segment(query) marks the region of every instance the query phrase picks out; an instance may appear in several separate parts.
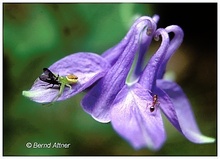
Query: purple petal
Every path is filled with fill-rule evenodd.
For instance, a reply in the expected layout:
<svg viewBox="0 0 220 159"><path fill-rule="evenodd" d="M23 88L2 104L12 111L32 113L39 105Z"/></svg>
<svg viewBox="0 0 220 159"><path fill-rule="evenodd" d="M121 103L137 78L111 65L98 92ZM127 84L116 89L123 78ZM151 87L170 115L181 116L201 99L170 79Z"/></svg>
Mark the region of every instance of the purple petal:
<svg viewBox="0 0 220 159"><path fill-rule="evenodd" d="M149 19L136 20L139 22L136 26L131 28L133 34L128 41L129 41L125 48L115 51L119 51L121 53L114 65L110 68L106 74L85 96L81 102L81 104L86 112L92 115L93 118L100 122L109 122L110 120L110 113L109 111L112 103L117 94L125 84L126 79L131 67L136 53L138 49L139 40L139 36L142 31L147 31L144 29L151 28L153 32L156 26L153 21L154 20L147 18ZM113 51L112 54L116 54ZM152 36L153 33L150 35L148 36Z"/></svg>
<svg viewBox="0 0 220 159"><path fill-rule="evenodd" d="M165 55L169 45L169 38L168 33L164 30L166 29L158 29L155 34L155 38L159 38L159 35L163 36L162 37L162 41L160 46L156 53L152 56L145 68L141 76L140 77L138 82L145 88L151 90L153 89L153 87L155 84L157 72L158 71L162 61Z"/></svg>
<svg viewBox="0 0 220 159"><path fill-rule="evenodd" d="M146 54L150 46L151 40L152 42L152 37L150 36L151 37L143 35L142 36L140 42L139 50L138 55L137 63L135 67L134 74L134 78L139 77L142 72L143 68L143 62L144 64ZM154 15L152 18L155 22L156 24L159 20L159 16L158 15Z"/></svg>
<svg viewBox="0 0 220 159"><path fill-rule="evenodd" d="M164 57L159 70L157 74L157 79L161 79L163 77L166 67L166 66L168 62L171 57L179 47L181 44L183 40L184 35L183 31L179 26L175 25L172 25L165 28L165 29L168 33L173 32L174 34L174 36L170 43L166 53L165 57Z"/></svg>
<svg viewBox="0 0 220 159"><path fill-rule="evenodd" d="M154 91L153 89L153 94L157 95L158 97L158 101L160 104L160 108L165 115L168 119L174 126L175 128L181 132L181 130L178 119L175 109L172 102L170 98L162 89L155 87Z"/></svg>
<svg viewBox="0 0 220 159"><path fill-rule="evenodd" d="M152 97L148 91L144 89L137 83L131 87L125 86L123 88L119 93L116 98L111 109L111 122L114 129L124 138L136 149L139 149L143 147L147 147L153 150L158 150L163 144L166 138L166 136L161 115L160 110L156 108L155 112L150 112L148 105L148 103L152 104Z"/></svg>
<svg viewBox="0 0 220 159"><path fill-rule="evenodd" d="M57 101L64 100L71 97L76 94L82 91L93 84L95 82L100 78L103 77L109 68L110 67L108 63L105 59L98 55L93 53L76 53L65 57L56 62L48 68L55 74L59 74L59 76L65 76L69 74L73 74L77 76L78 77L78 81L76 84L72 84L72 90L68 87L66 87L63 93L60 98L59 97ZM51 102L58 93L59 91L59 87L49 88L52 85L48 86L44 86L48 84L48 83L41 81L38 77L32 87L29 91L23 91L23 95L28 97L32 100L36 102L43 103Z"/></svg>
<svg viewBox="0 0 220 159"><path fill-rule="evenodd" d="M149 17L147 16L143 16L139 18L135 21L126 35L118 44L107 50L102 54L102 58L103 57L112 65L116 62L118 58L129 43L134 33L133 32L137 26L137 23L138 25L141 21L145 21L147 20L151 21L153 20ZM156 23L152 23L152 32L154 32L156 27ZM156 19L157 15L156 17L155 15L155 21ZM152 36L151 37L152 39Z"/></svg>
<svg viewBox="0 0 220 159"><path fill-rule="evenodd" d="M138 56L137 63L135 67L133 75L135 77L133 77L134 79L140 76L141 73L143 69L143 64L145 59L146 53L150 46L150 44L152 40L153 37L151 36L147 36L147 35L144 31L144 34L143 32L140 38L139 47Z"/></svg>
<svg viewBox="0 0 220 159"><path fill-rule="evenodd" d="M180 86L173 82L162 80L157 80L157 86L160 88L169 96L175 110L167 110L168 109L172 109L172 106L168 106L171 104L168 101L167 105L163 102L161 105L162 110L174 126L188 139L192 142L197 143L210 143L215 141L215 139L213 138L202 135L198 127L190 104L187 98L182 90Z"/></svg>

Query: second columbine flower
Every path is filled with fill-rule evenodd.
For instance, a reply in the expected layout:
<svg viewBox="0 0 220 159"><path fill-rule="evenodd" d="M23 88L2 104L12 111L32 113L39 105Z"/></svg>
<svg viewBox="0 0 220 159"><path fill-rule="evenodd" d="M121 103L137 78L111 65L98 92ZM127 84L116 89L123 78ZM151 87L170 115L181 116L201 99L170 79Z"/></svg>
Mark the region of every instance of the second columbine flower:
<svg viewBox="0 0 220 159"><path fill-rule="evenodd" d="M156 29L156 23L158 20L158 15L152 18L144 16L136 20L131 28L125 37L120 43L106 51L102 56L112 65L104 77L99 80L90 91L86 94L81 103L85 111L90 114L95 119L100 122L106 123L111 121L112 127L136 149L147 147L153 150L157 150L161 148L166 138L166 135L161 114L162 111L168 119L179 132L183 134L186 138L195 143L207 143L214 142L215 139L202 135L197 125L189 102L182 90L175 82L167 81L163 79L167 63L170 58L183 41L183 32L181 28L175 25L170 26L164 29ZM159 40L161 36L161 44L159 48L150 59L144 69L142 69L144 55L151 43L152 39ZM137 52L139 56L136 66L130 78L134 80L128 84L127 80ZM175 33L174 37L170 41L169 34L171 32Z"/></svg>

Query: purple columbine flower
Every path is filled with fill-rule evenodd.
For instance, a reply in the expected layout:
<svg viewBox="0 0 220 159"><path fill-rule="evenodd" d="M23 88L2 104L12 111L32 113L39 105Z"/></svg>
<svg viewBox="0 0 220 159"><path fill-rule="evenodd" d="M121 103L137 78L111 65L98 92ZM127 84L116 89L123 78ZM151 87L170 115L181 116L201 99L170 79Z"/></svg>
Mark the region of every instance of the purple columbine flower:
<svg viewBox="0 0 220 159"><path fill-rule="evenodd" d="M180 133L181 133L189 140L195 143L210 143L215 141L215 139L202 135L196 123L189 101L179 85L171 81L164 80L163 77L167 63L170 58L183 41L183 32L181 28L175 25L169 26L164 29L157 29L156 23L159 19L159 16L150 17L144 16L137 19L121 42L106 51L100 56L93 53L76 53L68 56L58 61L49 67L51 71L62 76L72 73L78 77L78 82L72 85L70 90L67 86L61 95L57 100L64 100L84 90L89 87L88 92L82 100L81 104L84 110L92 116L96 120L104 123L111 122L114 129L136 149L147 147L153 150L157 150L161 148L166 138L161 112L163 112L168 119ZM60 90L57 88L52 88L45 86L45 82L37 79L29 91L23 91L23 94L33 100L40 103L46 103L51 102ZM143 69L144 60L144 56L148 49L153 39L159 40L160 35L162 40L160 47L150 59L146 66ZM139 55L133 72L131 72L132 66L135 60L135 55ZM171 32L175 34L171 42L168 34Z"/></svg>
<svg viewBox="0 0 220 159"><path fill-rule="evenodd" d="M189 141L196 143L210 143L215 141L215 139L202 135L196 123L189 101L179 85L171 81L164 80L163 77L167 63L170 58L183 41L183 32L181 28L175 25L169 26L164 29L161 28L156 30L156 23L160 17L156 16L152 18L144 16L136 20L124 39L117 45L105 52L102 56L109 61L112 66L108 71L85 96L82 101L81 104L86 112L90 114L95 119L100 122L106 123L111 121L112 127L136 149L144 147L154 150L160 149L166 138L165 132L161 115L162 111L168 119L178 131L184 135ZM162 39L160 47L148 62L144 69L142 69L144 53L148 50L153 37L158 41L160 35ZM133 82L128 82L128 76L132 66L136 52L139 56L135 70L132 75ZM171 42L168 33L173 32L175 35Z"/></svg>

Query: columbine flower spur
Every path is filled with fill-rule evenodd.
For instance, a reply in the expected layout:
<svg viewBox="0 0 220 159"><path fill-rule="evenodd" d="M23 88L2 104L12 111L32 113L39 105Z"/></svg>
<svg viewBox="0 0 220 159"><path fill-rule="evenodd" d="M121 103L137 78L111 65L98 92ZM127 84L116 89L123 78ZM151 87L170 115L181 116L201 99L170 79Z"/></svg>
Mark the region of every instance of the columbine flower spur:
<svg viewBox="0 0 220 159"><path fill-rule="evenodd" d="M215 139L202 135L196 123L189 101L181 88L177 83L163 79L168 61L178 48L182 42L183 38L183 32L181 28L175 25L157 29L157 23L159 16L155 15L153 18L144 16L137 19L121 42L106 51L100 56L93 53L78 53L70 55L58 61L48 68L52 71L63 76L73 72L78 78L78 82L72 85L70 91L68 88L64 89L63 94L56 100L64 100L84 90L89 87L88 91L81 102L82 108L96 120L103 123L111 123L116 132L129 142L135 149L139 149L143 147L147 147L152 150L156 150L160 149L166 139L166 135L161 115L161 111L176 129L190 141L196 143L210 143L215 141ZM43 82L37 79L29 92L25 90L22 94L39 103L49 102L54 98L59 90L42 85ZM153 39L157 41L162 40L159 48L149 60L145 67L144 64L144 57ZM131 70L134 63L136 54L138 55L134 70ZM174 33L174 37L170 40L169 35L170 31Z"/></svg>

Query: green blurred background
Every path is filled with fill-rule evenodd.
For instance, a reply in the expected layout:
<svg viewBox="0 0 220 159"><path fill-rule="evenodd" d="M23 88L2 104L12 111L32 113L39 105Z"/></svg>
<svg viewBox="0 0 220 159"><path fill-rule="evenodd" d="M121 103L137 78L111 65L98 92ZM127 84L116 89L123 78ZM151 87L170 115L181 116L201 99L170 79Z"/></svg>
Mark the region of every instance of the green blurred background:
<svg viewBox="0 0 220 159"><path fill-rule="evenodd" d="M120 3L112 4L106 3L100 4L96 3L90 4L56 4L52 3L44 4L9 4L3 3L3 122L3 155L41 155L45 156L50 155L128 155L175 155L179 156L186 155L217 155L216 148L216 143L210 144L195 144L190 142L186 139L165 119L165 125L167 133L167 139L161 150L153 152L145 148L136 151L112 129L111 124L106 124L98 123L82 110L80 102L84 94L82 93L77 95L72 98L62 102L58 102L50 107L45 107L30 100L22 96L22 90L29 90L34 81L42 72L42 68L49 66L61 58L72 53L87 51L100 54L107 49L121 40L128 30L134 17L140 15L147 15L151 16L155 14L160 14L159 27L165 27L172 24L176 24L183 28L185 34L184 41L180 48L170 61L168 68L176 73L176 82L180 84L190 100L199 126L203 134L216 138L217 134L216 122L217 118L217 75L216 71L217 63L217 4L174 4L170 3L166 4ZM64 143L71 144L69 148L54 149L40 148L27 148L25 144L29 142L46 143Z"/></svg>

